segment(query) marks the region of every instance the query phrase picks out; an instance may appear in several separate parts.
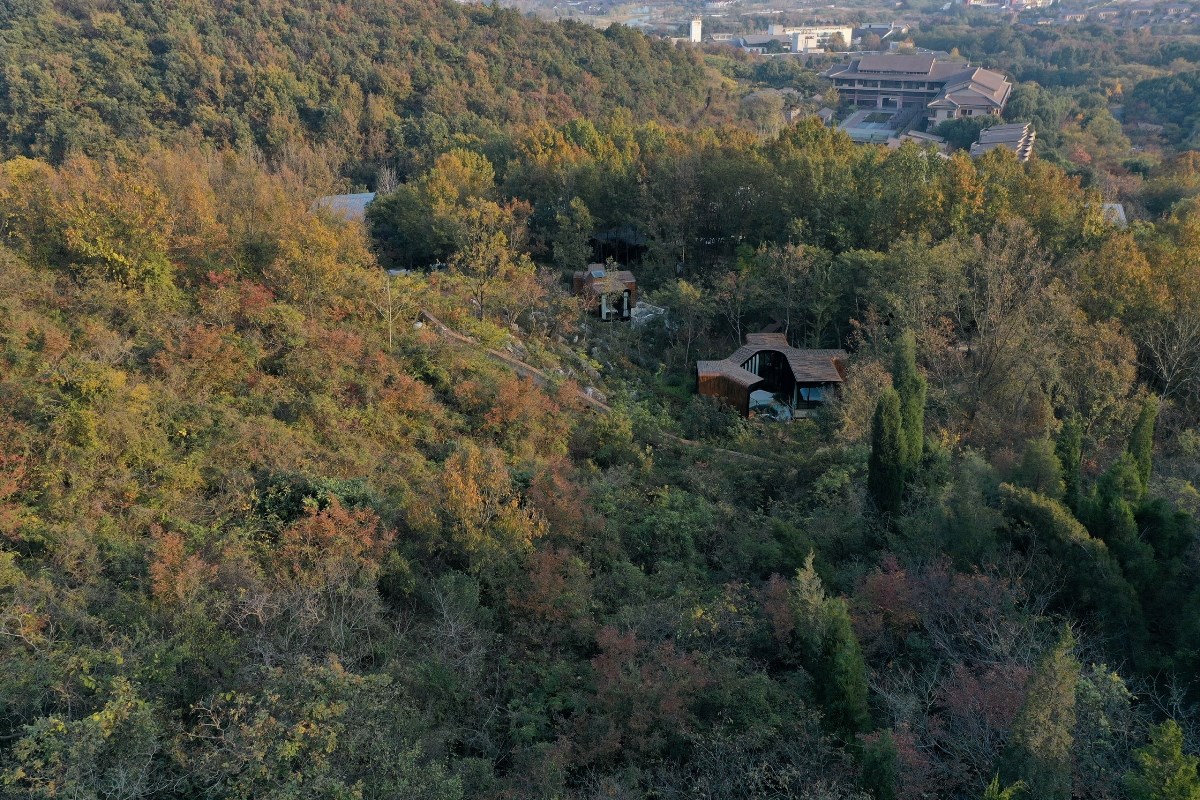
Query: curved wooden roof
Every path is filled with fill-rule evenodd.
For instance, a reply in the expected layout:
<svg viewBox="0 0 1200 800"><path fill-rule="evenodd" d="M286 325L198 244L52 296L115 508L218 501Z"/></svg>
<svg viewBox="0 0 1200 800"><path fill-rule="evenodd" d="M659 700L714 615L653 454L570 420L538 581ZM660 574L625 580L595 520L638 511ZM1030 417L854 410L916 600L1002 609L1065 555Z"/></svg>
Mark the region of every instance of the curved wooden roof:
<svg viewBox="0 0 1200 800"><path fill-rule="evenodd" d="M732 361L728 359L715 361L697 361L697 375L702 378L711 377L723 377L745 388L749 388L764 380L759 376L746 370Z"/></svg>
<svg viewBox="0 0 1200 800"><path fill-rule="evenodd" d="M848 356L843 349L799 349L791 347L783 333L752 333L746 335L746 344L725 359L718 361L698 362L697 367L699 374L721 374L745 386L752 385L745 376L750 376L757 382L760 377L742 367L755 354L766 351L778 352L785 357L796 381L800 383L840 383L844 381L843 366Z"/></svg>

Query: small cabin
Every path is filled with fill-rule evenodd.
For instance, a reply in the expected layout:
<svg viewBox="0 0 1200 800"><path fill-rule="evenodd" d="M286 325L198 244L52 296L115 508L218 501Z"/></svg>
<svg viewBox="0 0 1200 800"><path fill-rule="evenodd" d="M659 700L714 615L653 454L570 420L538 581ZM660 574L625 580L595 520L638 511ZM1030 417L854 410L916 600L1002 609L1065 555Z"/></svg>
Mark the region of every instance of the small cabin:
<svg viewBox="0 0 1200 800"><path fill-rule="evenodd" d="M846 351L839 349L800 349L791 347L783 333L755 333L746 335L746 344L725 359L697 362L698 391L702 395L722 399L746 418L753 412L781 419L789 419L794 416L806 416L839 390L845 379Z"/></svg>
<svg viewBox="0 0 1200 800"><path fill-rule="evenodd" d="M574 293L584 297L589 311L603 320L630 320L634 308L637 304L637 284L632 272L625 270L610 270L603 264L591 264L587 270L573 273L572 288Z"/></svg>

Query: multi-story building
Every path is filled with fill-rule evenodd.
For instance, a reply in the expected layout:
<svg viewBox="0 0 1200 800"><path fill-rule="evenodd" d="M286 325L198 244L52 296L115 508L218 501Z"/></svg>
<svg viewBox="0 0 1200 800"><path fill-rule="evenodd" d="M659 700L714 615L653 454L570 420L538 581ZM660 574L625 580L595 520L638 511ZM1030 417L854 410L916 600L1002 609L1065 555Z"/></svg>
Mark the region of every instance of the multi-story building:
<svg viewBox="0 0 1200 800"><path fill-rule="evenodd" d="M834 82L842 100L856 106L896 110L916 107L927 108L930 124L959 117L1001 114L1013 87L1002 74L961 63L941 61L930 55L865 55L848 63L834 66L822 74Z"/></svg>
<svg viewBox="0 0 1200 800"><path fill-rule="evenodd" d="M848 26L788 26L773 24L768 27L768 35L791 37L790 51L794 53L821 51L831 48L840 39L842 49L848 47L852 41L853 29Z"/></svg>

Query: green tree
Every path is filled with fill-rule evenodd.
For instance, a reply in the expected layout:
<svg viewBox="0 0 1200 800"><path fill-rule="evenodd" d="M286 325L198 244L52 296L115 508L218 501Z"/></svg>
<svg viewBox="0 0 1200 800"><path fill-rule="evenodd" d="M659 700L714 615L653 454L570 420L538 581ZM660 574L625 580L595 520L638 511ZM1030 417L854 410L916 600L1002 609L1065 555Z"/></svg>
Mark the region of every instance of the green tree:
<svg viewBox="0 0 1200 800"><path fill-rule="evenodd" d="M897 800L897 786L900 776L899 753L890 731L885 730L876 735L865 737L862 756L861 787L868 791L875 800Z"/></svg>
<svg viewBox="0 0 1200 800"><path fill-rule="evenodd" d="M1055 500L1063 500L1065 491L1065 485L1062 473L1062 465L1055 451L1055 444L1047 439L1034 439L1027 442L1021 462L1018 466L1015 476L1016 483Z"/></svg>
<svg viewBox="0 0 1200 800"><path fill-rule="evenodd" d="M988 499L995 491L998 484L993 467L977 452L969 451L963 455L955 471L955 475L943 502L943 549L962 565L982 563L997 548L997 533L1004 525L1003 515Z"/></svg>
<svg viewBox="0 0 1200 800"><path fill-rule="evenodd" d="M196 749L189 754L192 776L206 785L211 795L236 800L286 800L299 797L403 797L424 800L461 800L461 780L448 775L442 763L425 757L414 738L416 713L409 702L386 675L359 675L331 659L326 665L303 661L288 667L262 671L257 693L228 692L205 702L188 743Z"/></svg>
<svg viewBox="0 0 1200 800"><path fill-rule="evenodd" d="M713 313L713 302L709 293L694 284L682 280L671 283L652 296L652 302L668 307L671 321L670 336L676 350L682 349L683 365L690 365L693 349L709 328Z"/></svg>
<svg viewBox="0 0 1200 800"><path fill-rule="evenodd" d="M852 742L870 727L868 700L867 670L860 646L852 627L848 607L844 599L827 597L823 584L814 567L814 555L810 553L788 590L787 599L791 617L794 652L814 679L816 698L822 710L826 729L838 735L846 742Z"/></svg>
<svg viewBox="0 0 1200 800"><path fill-rule="evenodd" d="M879 397L872 425L872 447L868 467L868 488L880 513L896 516L902 508L906 467L900 397L894 389L889 388Z"/></svg>
<svg viewBox="0 0 1200 800"><path fill-rule="evenodd" d="M579 197L573 197L566 208L555 215L555 229L551 241L552 256L555 267L564 272L585 269L592 253L589 241L593 232L594 220L586 204Z"/></svg>
<svg viewBox="0 0 1200 800"><path fill-rule="evenodd" d="M983 793L982 800L1015 800L1025 788L1024 782L1020 781L1003 788L1001 786L999 774L996 774Z"/></svg>
<svg viewBox="0 0 1200 800"><path fill-rule="evenodd" d="M1071 769L1076 690L1081 668L1073 653L1075 637L1067 630L1055 646L1044 656L1030 680L1024 704L1013 726L1006 762L1011 779L1024 781L1030 796L1039 800L1070 800L1072 785Z"/></svg>
<svg viewBox="0 0 1200 800"><path fill-rule="evenodd" d="M967 149L978 139L981 131L999 122L998 118L988 115L976 117L960 118L943 121L934 128L933 133L946 139L949 144L958 149Z"/></svg>
<svg viewBox="0 0 1200 800"><path fill-rule="evenodd" d="M903 456L907 470L915 469L922 459L924 444L924 419L927 390L927 382L916 366L915 337L912 331L905 331L897 341L892 370L893 385L900 398L902 425Z"/></svg>
<svg viewBox="0 0 1200 800"><path fill-rule="evenodd" d="M137 689L125 677L113 679L107 701L94 713L72 720L55 715L41 719L26 728L13 753L15 767L2 775L4 784L17 788L29 797L73 797L107 799L147 797L166 790L171 780L164 751L163 730L152 705L140 697Z"/></svg>
<svg viewBox="0 0 1200 800"><path fill-rule="evenodd" d="M747 247L739 248L736 265L717 280L713 294L714 305L719 313L724 317L735 340L739 342L743 341L743 326L748 315L759 305L766 295L766 286L753 258L753 252Z"/></svg>
<svg viewBox="0 0 1200 800"><path fill-rule="evenodd" d="M777 245L769 244L759 249L760 270L767 276L767 300L773 313L777 313L784 326L784 333L796 340L795 333L799 333L800 323L798 310L812 302L809 292L815 257L812 249L796 244Z"/></svg>
<svg viewBox="0 0 1200 800"><path fill-rule="evenodd" d="M1055 445L1055 451L1060 463L1064 488L1063 501L1072 511L1079 512L1081 496L1081 481L1080 472L1082 456L1082 440L1083 428L1078 413L1073 413L1064 421Z"/></svg>
<svg viewBox="0 0 1200 800"><path fill-rule="evenodd" d="M848 606L843 598L834 598L827 601L825 607L825 627L819 663L815 676L818 688L817 692L828 728L849 741L869 728L867 669L859 644L852 628Z"/></svg>
<svg viewBox="0 0 1200 800"><path fill-rule="evenodd" d="M371 233L376 253L382 266L389 268L407 269L427 266L449 255L449 243L436 241L432 225L432 211L416 185L403 184L394 191L367 206L366 217Z"/></svg>
<svg viewBox="0 0 1200 800"><path fill-rule="evenodd" d="M772 90L765 90L747 95L743 100L740 109L742 116L752 124L761 136L773 136L783 125L785 121L783 114L784 106L782 97L779 93Z"/></svg>
<svg viewBox="0 0 1200 800"><path fill-rule="evenodd" d="M1137 595L1122 571L1120 564L1104 541L1090 535L1088 531L1062 503L1020 487L1002 483L1000 490L1005 513L1014 524L1009 527L1019 538L1035 539L1057 566L1064 580L1064 598L1068 604L1090 609L1097 615L1099 622L1114 641L1123 643L1126 653L1131 656L1140 654L1146 637L1145 622Z"/></svg>
<svg viewBox="0 0 1200 800"><path fill-rule="evenodd" d="M1128 451L1133 457L1136 463L1139 477L1144 489L1148 484L1152 467L1154 430L1159 408L1159 401L1156 395L1150 395L1146 399L1142 407L1137 421L1131 434L1128 447Z"/></svg>
<svg viewBox="0 0 1200 800"><path fill-rule="evenodd" d="M521 225L511 205L502 206L490 201L478 201L465 208L457 207L449 219L453 225L455 249L447 261L452 270L463 277L469 286L477 317L482 320L498 309L513 309L523 307L522 293L517 287L529 284L534 275L533 266L527 255L519 251L515 239L519 237Z"/></svg>
<svg viewBox="0 0 1200 800"><path fill-rule="evenodd" d="M101 276L128 286L155 286L161 289L170 283L172 268L167 256L169 216L165 199L148 174L118 169L110 162L99 168L88 159L76 158L66 163L60 172L65 190L59 208L70 265L86 277Z"/></svg>
<svg viewBox="0 0 1200 800"><path fill-rule="evenodd" d="M1173 720L1168 720L1152 729L1149 743L1135 752L1134 757L1137 767L1125 775L1126 787L1132 800L1200 800L1200 778L1197 773L1198 757L1182 753L1183 735L1180 726Z"/></svg>
<svg viewBox="0 0 1200 800"><path fill-rule="evenodd" d="M1136 456L1125 452L1098 480L1088 518L1088 530L1105 542L1119 563L1125 575L1140 591L1144 592L1152 587L1156 573L1155 554L1153 548L1143 537L1134 513L1144 497L1145 486Z"/></svg>

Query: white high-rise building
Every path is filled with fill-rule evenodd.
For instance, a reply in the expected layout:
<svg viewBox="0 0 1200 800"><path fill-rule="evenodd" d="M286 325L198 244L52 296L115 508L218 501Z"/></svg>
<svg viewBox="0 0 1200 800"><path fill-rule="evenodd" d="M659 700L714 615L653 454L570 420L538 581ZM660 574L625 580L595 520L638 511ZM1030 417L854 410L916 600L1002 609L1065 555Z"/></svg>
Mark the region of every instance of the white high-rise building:
<svg viewBox="0 0 1200 800"><path fill-rule="evenodd" d="M689 40L692 43L700 43L702 39L702 22L700 18L693 18L690 23Z"/></svg>

